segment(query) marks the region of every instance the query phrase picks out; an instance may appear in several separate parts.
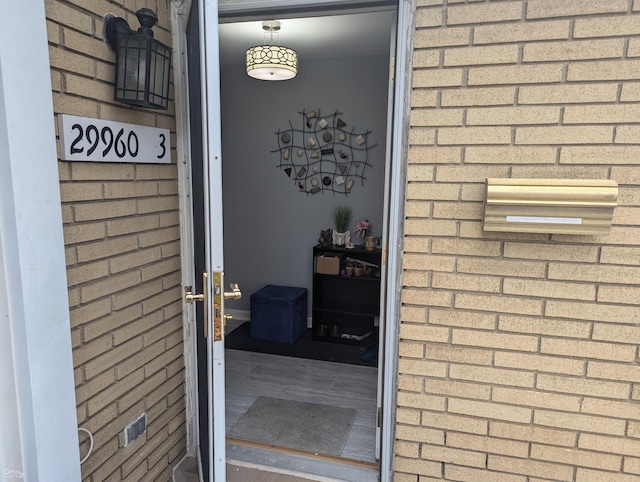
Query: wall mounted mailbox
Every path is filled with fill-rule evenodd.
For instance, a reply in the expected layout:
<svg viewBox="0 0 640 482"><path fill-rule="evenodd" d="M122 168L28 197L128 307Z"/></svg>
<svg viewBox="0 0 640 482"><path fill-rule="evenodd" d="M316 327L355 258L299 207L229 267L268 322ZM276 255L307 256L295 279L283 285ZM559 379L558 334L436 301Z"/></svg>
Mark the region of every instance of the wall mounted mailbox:
<svg viewBox="0 0 640 482"><path fill-rule="evenodd" d="M486 182L486 198L484 216L484 231L593 235L609 235L614 209L617 205L618 187L617 182L610 180L525 179L503 179L489 178Z"/></svg>

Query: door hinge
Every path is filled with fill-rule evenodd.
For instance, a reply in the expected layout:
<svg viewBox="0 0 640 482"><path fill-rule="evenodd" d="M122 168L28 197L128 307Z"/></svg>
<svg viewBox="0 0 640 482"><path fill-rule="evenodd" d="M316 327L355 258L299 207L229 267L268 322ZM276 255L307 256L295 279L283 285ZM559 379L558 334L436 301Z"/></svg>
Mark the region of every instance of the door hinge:
<svg viewBox="0 0 640 482"><path fill-rule="evenodd" d="M381 428L382 420L382 411L381 407L377 407L377 428Z"/></svg>

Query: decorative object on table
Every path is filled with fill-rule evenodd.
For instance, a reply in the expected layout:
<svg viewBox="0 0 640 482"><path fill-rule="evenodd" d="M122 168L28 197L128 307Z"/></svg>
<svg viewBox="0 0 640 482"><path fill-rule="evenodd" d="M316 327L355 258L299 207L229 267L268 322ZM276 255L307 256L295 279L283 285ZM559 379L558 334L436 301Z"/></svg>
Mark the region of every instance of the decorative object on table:
<svg viewBox="0 0 640 482"><path fill-rule="evenodd" d="M365 239L369 234L372 224L369 220L365 218L365 219L357 221L355 226L353 229L355 236L362 239L362 245L365 246Z"/></svg>
<svg viewBox="0 0 640 482"><path fill-rule="evenodd" d="M328 247L332 245L332 237L333 229L329 228L325 230L321 230L320 238L319 239L319 243L324 247Z"/></svg>
<svg viewBox="0 0 640 482"><path fill-rule="evenodd" d="M333 244L337 246L344 246L351 243L350 233L348 227L351 218L352 212L351 208L348 206L337 206L333 212L333 218L335 225L335 230L333 231L332 238Z"/></svg>
<svg viewBox="0 0 640 482"><path fill-rule="evenodd" d="M278 166L297 184L300 191L309 194L321 193L326 191L347 195L353 190L357 179L364 186L367 168L371 167L368 152L378 144L370 144L370 130L357 131L355 126L351 126L340 117L343 113L336 111L332 114L322 115L319 109L310 112L304 111L300 112L301 122L298 127L294 127L294 123L290 121L290 129L281 129L276 132L278 147L271 152L280 152L280 162ZM313 174L318 174L322 182L312 183ZM292 154L297 151L297 157Z"/></svg>
<svg viewBox="0 0 640 482"><path fill-rule="evenodd" d="M374 251L376 246L376 237L372 236L366 236L365 239L365 249L368 251Z"/></svg>

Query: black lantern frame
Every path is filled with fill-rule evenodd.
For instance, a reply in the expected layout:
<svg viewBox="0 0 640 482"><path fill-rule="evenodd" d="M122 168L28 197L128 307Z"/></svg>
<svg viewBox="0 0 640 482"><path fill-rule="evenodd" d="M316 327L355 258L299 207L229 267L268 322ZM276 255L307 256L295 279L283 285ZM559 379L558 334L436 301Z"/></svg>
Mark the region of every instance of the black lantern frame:
<svg viewBox="0 0 640 482"><path fill-rule="evenodd" d="M171 59L171 49L159 41L154 39L152 28L158 21L157 15L150 9L144 8L137 11L136 15L141 25L137 32L132 30L124 19L111 15L105 16L104 29L105 40L116 53L116 71L114 89L114 97L116 101L139 107L162 109L168 109Z"/></svg>

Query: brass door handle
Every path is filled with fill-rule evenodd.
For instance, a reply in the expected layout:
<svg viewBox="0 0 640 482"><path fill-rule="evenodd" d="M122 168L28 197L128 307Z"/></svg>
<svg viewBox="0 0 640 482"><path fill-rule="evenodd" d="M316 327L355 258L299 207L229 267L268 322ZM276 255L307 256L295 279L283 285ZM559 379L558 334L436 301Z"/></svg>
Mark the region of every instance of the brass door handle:
<svg viewBox="0 0 640 482"><path fill-rule="evenodd" d="M230 283L231 291L229 292L223 292L224 298L225 299L234 299L236 300L241 299L242 295L241 291L237 283Z"/></svg>
<svg viewBox="0 0 640 482"><path fill-rule="evenodd" d="M191 287L185 288L185 302L190 303L199 302L197 301L203 302L203 314L204 336L206 338L208 338L208 309L206 299L206 295L208 287L208 273L204 272L203 275L203 294L195 294L191 291Z"/></svg>
<svg viewBox="0 0 640 482"><path fill-rule="evenodd" d="M226 329L227 321L234 318L233 317L231 314L230 314L225 314L223 315L224 325Z"/></svg>

